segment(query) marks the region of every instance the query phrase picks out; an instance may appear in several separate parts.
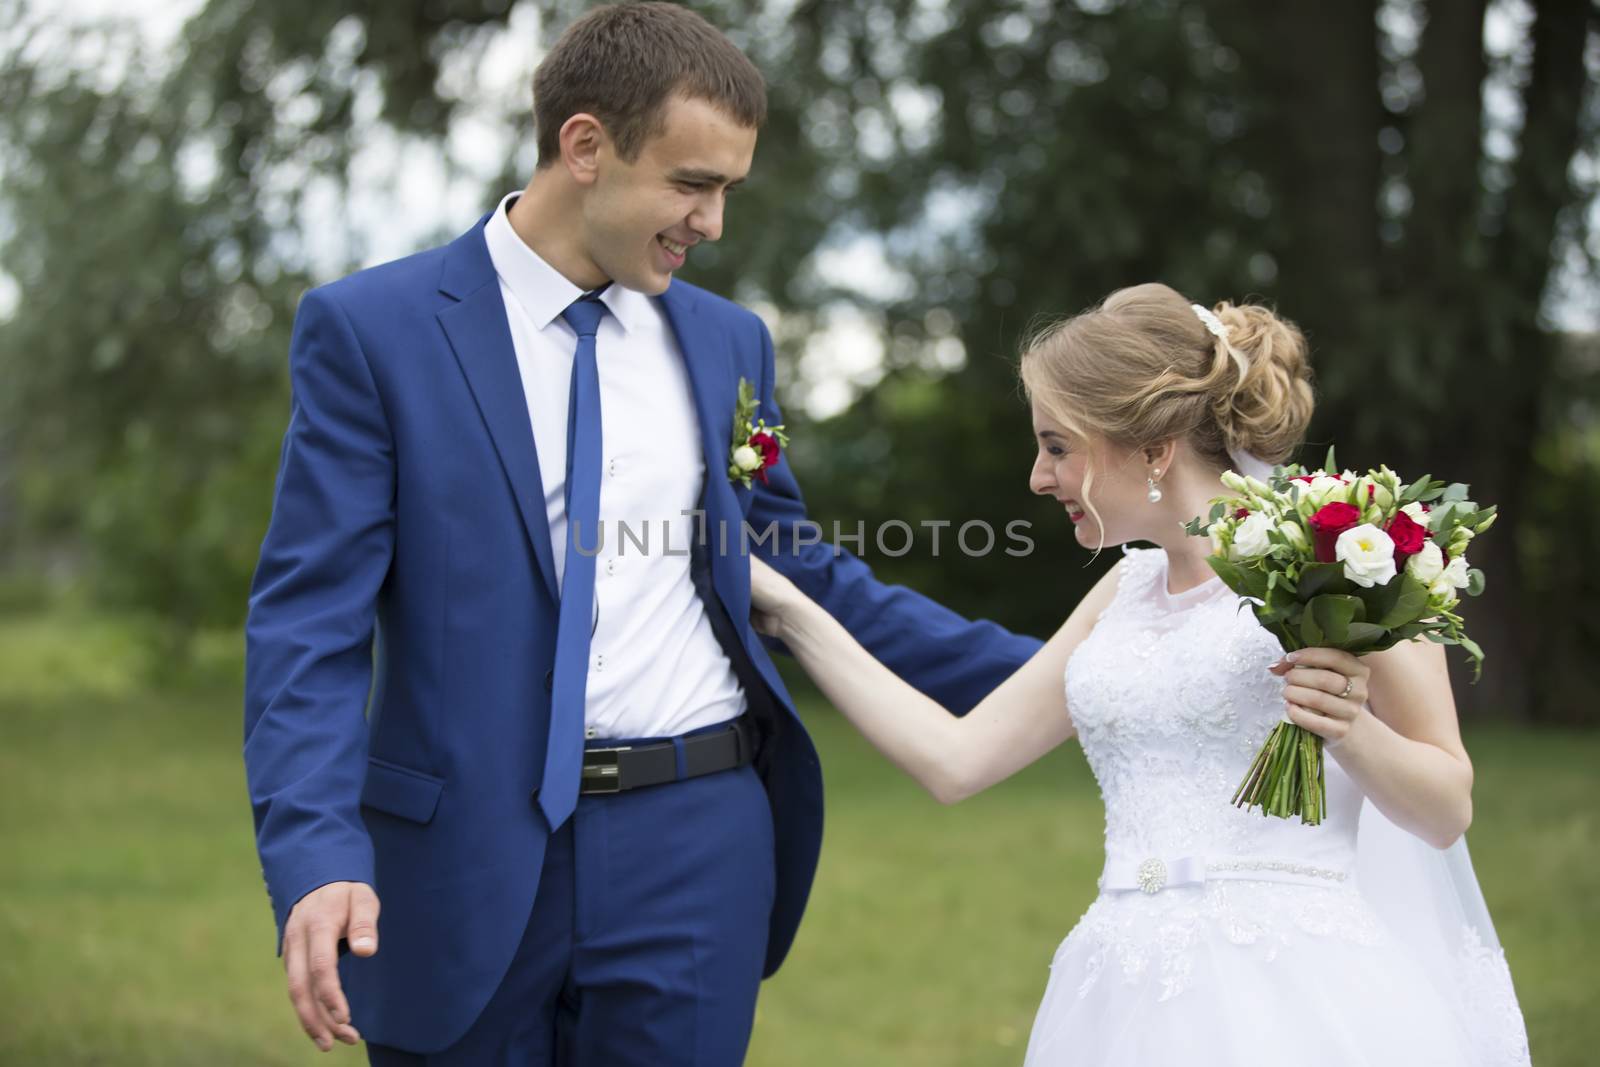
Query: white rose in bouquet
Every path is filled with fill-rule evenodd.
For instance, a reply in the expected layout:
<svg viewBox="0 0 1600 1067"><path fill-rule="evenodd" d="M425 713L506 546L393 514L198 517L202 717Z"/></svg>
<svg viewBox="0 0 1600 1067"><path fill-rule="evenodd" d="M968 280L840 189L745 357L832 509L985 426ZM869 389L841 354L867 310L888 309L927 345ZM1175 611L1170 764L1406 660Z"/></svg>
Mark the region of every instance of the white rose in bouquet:
<svg viewBox="0 0 1600 1067"><path fill-rule="evenodd" d="M1348 484L1341 477L1325 475L1321 475L1314 478L1308 487L1310 493L1318 506L1337 500L1348 500Z"/></svg>
<svg viewBox="0 0 1600 1067"><path fill-rule="evenodd" d="M1407 572L1422 584L1430 586L1441 577L1445 569L1445 563L1442 551L1439 546L1430 540L1424 543L1423 548L1408 560L1406 566Z"/></svg>
<svg viewBox="0 0 1600 1067"><path fill-rule="evenodd" d="M1253 512L1244 519L1235 530L1233 538L1233 547L1236 559L1253 559L1266 556L1273 546L1268 533L1275 528L1276 524L1271 516L1263 512Z"/></svg>
<svg viewBox="0 0 1600 1067"><path fill-rule="evenodd" d="M1345 576L1357 585L1366 588L1385 584L1396 576L1397 570L1394 561L1395 544L1388 534L1371 524L1363 524L1341 533L1335 544L1335 558L1344 565Z"/></svg>

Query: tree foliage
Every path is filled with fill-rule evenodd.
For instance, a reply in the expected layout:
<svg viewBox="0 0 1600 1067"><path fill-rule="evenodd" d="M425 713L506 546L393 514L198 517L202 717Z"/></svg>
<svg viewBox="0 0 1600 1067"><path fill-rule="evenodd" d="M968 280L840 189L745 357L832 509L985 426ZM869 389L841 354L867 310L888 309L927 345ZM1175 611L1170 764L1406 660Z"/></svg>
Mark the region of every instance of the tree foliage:
<svg viewBox="0 0 1600 1067"><path fill-rule="evenodd" d="M1491 577L1472 623L1490 653L1486 681L1467 702L1559 720L1600 704L1583 656L1600 646L1587 609L1600 580L1575 563L1600 519L1594 343L1559 336L1547 317L1552 271L1593 243L1584 214L1595 198L1597 13L1590 0L1245 4L1242 0L948 0L713 0L695 5L745 47L770 78L771 109L750 187L730 210L728 237L693 263L693 281L778 311L781 354L793 363L831 307L863 304L884 329L887 375L840 417L804 427L792 453L822 522L947 521L937 557L925 535L904 558L864 552L886 577L910 582L963 609L1041 633L1054 628L1114 553L1084 567L1056 510L1027 496L1031 433L1012 370L1018 346L1038 318L1076 312L1120 285L1161 279L1202 302L1253 297L1273 302L1312 337L1321 400L1313 443L1337 442L1345 459L1467 481L1505 517L1474 559ZM0 462L10 463L27 537L82 542L103 595L153 609L180 627L237 621L263 526L288 396L284 356L295 303L304 287L361 261L359 245L310 231L309 199L349 195L355 149L375 127L443 146L462 105L445 72L470 66L513 15L505 1L431 0L424 4L209 1L185 27L176 54L84 63L83 56L129 54L112 27L72 40L45 32L41 11L0 0L11 34L0 73L0 227L5 269L23 294L0 328ZM1034 555L968 557L953 537L963 521L984 520L998 531L1017 518L1033 521ZM865 236L883 247L887 275L868 298L825 269ZM482 200L527 179L532 130ZM544 41L587 5L559 0L537 5ZM1491 12L1518 28L1514 48L1486 51L1483 27ZM331 266L310 253L317 243L349 250Z"/></svg>

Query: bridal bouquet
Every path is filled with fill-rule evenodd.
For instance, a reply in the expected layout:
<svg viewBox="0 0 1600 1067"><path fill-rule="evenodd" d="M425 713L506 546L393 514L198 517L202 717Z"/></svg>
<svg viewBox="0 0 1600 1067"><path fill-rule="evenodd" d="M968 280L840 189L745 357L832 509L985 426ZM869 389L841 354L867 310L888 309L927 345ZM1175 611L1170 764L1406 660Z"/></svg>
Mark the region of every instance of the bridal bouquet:
<svg viewBox="0 0 1600 1067"><path fill-rule="evenodd" d="M1483 572L1467 567L1466 550L1473 538L1493 525L1496 509L1473 504L1466 484L1445 485L1426 476L1408 484L1385 466L1361 476L1339 471L1331 448L1324 469L1307 472L1297 465L1275 468L1268 483L1230 471L1221 480L1234 495L1215 499L1208 517L1186 524L1189 534L1210 537L1213 553L1207 561L1230 589L1252 605L1259 622L1276 636L1285 652L1318 645L1359 654L1384 650L1417 637L1465 649L1480 676L1484 653L1465 633L1458 609L1461 595L1479 596L1485 586ZM1233 798L1235 805L1282 817L1298 815L1308 826L1320 823L1325 807L1322 738L1286 721L1276 725Z"/></svg>

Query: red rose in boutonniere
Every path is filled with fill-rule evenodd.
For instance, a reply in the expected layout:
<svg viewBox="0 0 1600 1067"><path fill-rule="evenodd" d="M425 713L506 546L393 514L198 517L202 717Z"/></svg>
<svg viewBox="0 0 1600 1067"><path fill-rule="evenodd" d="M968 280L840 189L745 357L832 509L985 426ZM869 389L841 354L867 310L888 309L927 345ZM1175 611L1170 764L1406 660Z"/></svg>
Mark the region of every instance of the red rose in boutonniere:
<svg viewBox="0 0 1600 1067"><path fill-rule="evenodd" d="M728 473L730 479L750 489L752 476L760 479L764 485L767 481L767 469L777 464L781 457L781 450L789 444L783 425L768 426L755 413L759 403L754 396L753 385L741 377L739 381L738 400L734 416Z"/></svg>
<svg viewBox="0 0 1600 1067"><path fill-rule="evenodd" d="M762 430L752 435L749 444L760 452L764 468L773 466L778 462L781 452L781 447L775 437L769 432Z"/></svg>

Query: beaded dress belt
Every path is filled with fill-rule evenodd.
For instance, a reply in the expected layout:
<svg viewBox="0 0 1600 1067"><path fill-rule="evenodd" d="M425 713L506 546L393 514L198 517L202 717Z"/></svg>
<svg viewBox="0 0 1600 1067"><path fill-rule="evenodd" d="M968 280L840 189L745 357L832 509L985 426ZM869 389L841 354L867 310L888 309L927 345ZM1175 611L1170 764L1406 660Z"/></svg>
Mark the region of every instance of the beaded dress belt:
<svg viewBox="0 0 1600 1067"><path fill-rule="evenodd" d="M1139 862L1108 860L1100 880L1101 889L1115 891L1138 890L1151 895L1173 886L1197 885L1216 880L1239 880L1266 881L1326 887L1345 882L1348 876L1344 871L1293 861L1258 858L1185 856L1177 858L1151 857Z"/></svg>

